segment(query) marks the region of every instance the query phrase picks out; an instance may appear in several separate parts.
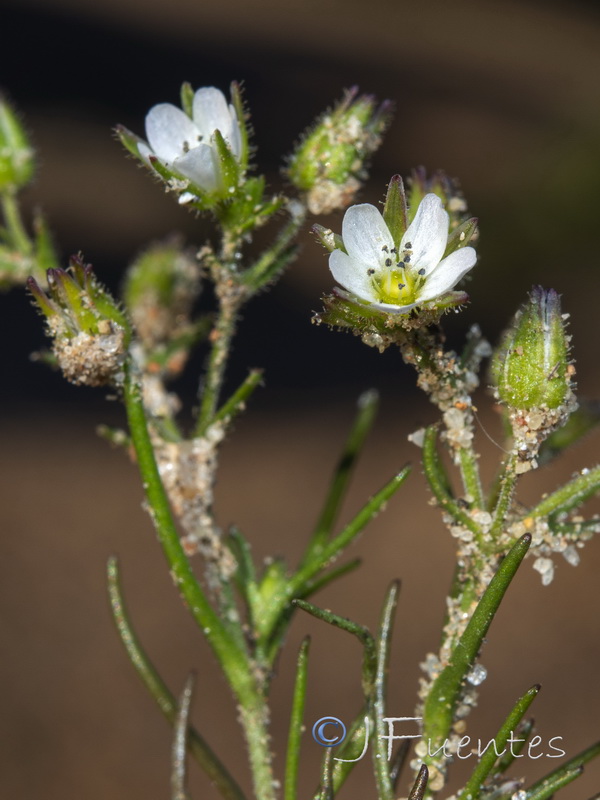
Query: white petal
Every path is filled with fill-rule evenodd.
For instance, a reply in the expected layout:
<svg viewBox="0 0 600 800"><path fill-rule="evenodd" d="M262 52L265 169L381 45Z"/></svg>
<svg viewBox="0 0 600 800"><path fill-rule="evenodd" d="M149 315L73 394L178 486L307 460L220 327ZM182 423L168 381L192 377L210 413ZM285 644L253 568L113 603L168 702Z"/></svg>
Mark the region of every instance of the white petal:
<svg viewBox="0 0 600 800"><path fill-rule="evenodd" d="M158 157L167 162L171 162L176 158L184 153L187 148L184 143L189 147L193 147L197 144L199 132L192 120L180 109L170 104L159 104L150 109L146 117L146 133L148 141L154 152Z"/></svg>
<svg viewBox="0 0 600 800"><path fill-rule="evenodd" d="M201 188L207 191L214 191L217 187L217 174L213 158L213 151L211 147L207 145L201 144L190 151L181 157L176 159L172 164L173 169L191 180Z"/></svg>
<svg viewBox="0 0 600 800"><path fill-rule="evenodd" d="M358 204L350 207L345 213L342 225L342 237L346 250L351 257L365 264L375 268L379 268L385 257L383 248L390 250L394 247L392 236L379 211L376 207L370 204Z"/></svg>
<svg viewBox="0 0 600 800"><path fill-rule="evenodd" d="M241 154L241 148L242 144L241 137L241 133L239 123L235 109L233 105L230 105L229 108L232 120L231 138L229 139L225 136L231 147L233 153L238 159Z"/></svg>
<svg viewBox="0 0 600 800"><path fill-rule="evenodd" d="M413 303L403 306L399 306L390 304L373 302L369 307L384 311L389 313L396 314L401 314L406 313L410 310L418 305L418 303Z"/></svg>
<svg viewBox="0 0 600 800"><path fill-rule="evenodd" d="M419 296L419 301L424 302L432 299L452 289L471 268L475 265L477 256L474 248L465 247L455 251L439 263L438 267L430 274Z"/></svg>
<svg viewBox="0 0 600 800"><path fill-rule="evenodd" d="M411 244L412 253L411 265L417 269L425 268L428 273L437 265L443 255L447 242L449 227L449 216L443 208L440 198L431 192L425 196L419 205L415 217L402 238L400 246L401 251L405 248L407 242Z"/></svg>
<svg viewBox="0 0 600 800"><path fill-rule="evenodd" d="M370 301L374 298L374 293L370 277L367 272L368 266L354 259L339 249L332 251L329 257L329 267L335 280L343 287L358 297Z"/></svg>
<svg viewBox="0 0 600 800"><path fill-rule="evenodd" d="M225 97L222 92L214 87L205 87L196 91L193 101L193 118L204 140L208 144L214 132L217 128L228 142L232 144L233 119Z"/></svg>

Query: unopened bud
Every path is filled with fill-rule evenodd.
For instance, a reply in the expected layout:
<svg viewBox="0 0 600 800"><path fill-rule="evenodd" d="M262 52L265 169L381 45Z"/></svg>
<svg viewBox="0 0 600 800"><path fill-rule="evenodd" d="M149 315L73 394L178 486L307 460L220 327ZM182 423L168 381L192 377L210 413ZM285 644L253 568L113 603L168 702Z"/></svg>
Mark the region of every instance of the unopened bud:
<svg viewBox="0 0 600 800"><path fill-rule="evenodd" d="M0 97L0 191L22 188L32 179L34 171L34 153L22 126L13 110L4 98Z"/></svg>
<svg viewBox="0 0 600 800"><path fill-rule="evenodd" d="M505 335L492 361L491 372L497 398L508 407L508 417L512 428L514 440L513 448L517 456L516 471L521 474L538 466L538 453L543 442L550 434L563 426L576 406L575 396L572 390L573 365L569 362L569 338L566 334L558 293L535 286L527 302L517 314L512 326Z"/></svg>
<svg viewBox="0 0 600 800"><path fill-rule="evenodd" d="M182 339L190 328L191 311L200 289L200 271L198 262L183 250L175 240L165 244L156 245L138 257L128 270L124 288L124 300L139 338L148 354L152 354L158 349L163 351L172 341ZM179 347L165 366L175 371L186 362Z"/></svg>
<svg viewBox="0 0 600 800"><path fill-rule="evenodd" d="M561 312L559 296L553 289L545 290L540 287L533 287L529 300L516 315L513 325L506 335L499 352L495 355L492 369L499 399L513 408L528 410L541 407L555 409L564 403L571 391L571 372L568 361L568 341Z"/></svg>
<svg viewBox="0 0 600 800"><path fill-rule="evenodd" d="M314 127L308 131L292 156L287 171L290 181L298 188L306 193L307 206L313 214L328 213L336 209L342 209L350 205L365 176L365 167L370 155L381 145L381 137L389 121L390 103L384 103L377 108L375 98L365 95L357 96L357 88L347 91L341 102L318 120Z"/></svg>
<svg viewBox="0 0 600 800"><path fill-rule="evenodd" d="M118 383L122 377L122 371L130 336L130 326L123 312L108 292L99 284L90 265L85 265L79 255L71 259L69 270L51 269L47 271L48 289L45 293L33 278L28 279L28 288L41 313L46 317L49 335L53 338L53 352L65 377L72 383L96 386Z"/></svg>

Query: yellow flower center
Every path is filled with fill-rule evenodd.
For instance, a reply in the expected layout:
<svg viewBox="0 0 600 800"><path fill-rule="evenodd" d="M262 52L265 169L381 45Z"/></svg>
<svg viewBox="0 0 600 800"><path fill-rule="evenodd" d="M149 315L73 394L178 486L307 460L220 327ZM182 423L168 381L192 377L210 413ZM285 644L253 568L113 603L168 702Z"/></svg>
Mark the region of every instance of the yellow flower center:
<svg viewBox="0 0 600 800"><path fill-rule="evenodd" d="M393 305L408 305L416 302L424 281L423 277L409 268L384 268L380 271L372 275L372 282L373 288L380 302Z"/></svg>

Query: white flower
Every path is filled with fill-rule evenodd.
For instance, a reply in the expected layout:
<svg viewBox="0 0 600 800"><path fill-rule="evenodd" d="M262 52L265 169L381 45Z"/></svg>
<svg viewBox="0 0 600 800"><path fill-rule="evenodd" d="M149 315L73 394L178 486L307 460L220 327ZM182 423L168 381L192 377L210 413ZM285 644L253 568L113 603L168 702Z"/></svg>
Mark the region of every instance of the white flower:
<svg viewBox="0 0 600 800"><path fill-rule="evenodd" d="M221 175L214 135L217 129L238 161L241 155L242 141L239 122L233 105L228 105L223 93L214 87L206 87L195 91L192 108L192 119L181 109L169 103L158 104L151 108L145 119L146 135L149 145L138 143L139 154L146 160L153 154L168 168L193 182L198 187L209 193L220 189Z"/></svg>
<svg viewBox="0 0 600 800"><path fill-rule="evenodd" d="M470 247L461 247L442 259L448 240L449 218L439 197L432 193L424 197L398 248L394 246L392 235L378 209L369 203L352 206L345 213L342 226L342 239L347 252L337 249L330 253L329 266L336 281L344 288L371 307L392 313L404 314L414 307L435 299L452 289L476 263L476 251Z"/></svg>

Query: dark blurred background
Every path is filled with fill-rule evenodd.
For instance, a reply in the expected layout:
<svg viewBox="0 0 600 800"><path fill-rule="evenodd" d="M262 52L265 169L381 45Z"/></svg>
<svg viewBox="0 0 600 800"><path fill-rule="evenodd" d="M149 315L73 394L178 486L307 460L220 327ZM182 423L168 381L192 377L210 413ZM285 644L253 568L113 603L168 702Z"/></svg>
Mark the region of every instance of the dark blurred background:
<svg viewBox="0 0 600 800"><path fill-rule="evenodd" d="M280 184L280 165L302 129L351 85L396 103L396 115L361 199L377 203L390 176L422 164L460 178L471 212L481 220L480 262L469 285L471 307L448 318L449 341L457 343L476 319L493 341L534 282L559 289L571 318L581 394L597 396L598 200L600 193L599 19L597 3L351 0L227 2L80 0L5 0L0 15L0 87L18 105L40 153L37 180L25 196L26 208L43 207L64 257L81 249L107 283L117 289L125 266L142 247L176 230L198 245L211 233L205 222L186 214L126 157L110 131L119 122L142 134L144 113L156 102L176 102L181 81L226 88L232 79L243 80L256 132L257 161L274 187ZM193 717L227 764L248 782L232 701L170 584L148 519L140 508L141 493L133 466L93 434L97 422L122 423L121 409L100 391L76 389L28 358L43 342L42 328L23 292L0 297L4 365L2 432L3 551L1 576L2 708L0 784L3 796L25 800L79 797L131 800L168 796L170 731L138 684L112 629L105 599L103 564L113 551L121 555L127 595L143 640L175 693L192 666L200 673ZM374 385L382 392L382 412L352 487L346 518L399 467L418 456L405 435L434 416L413 390L414 377L393 351L380 356L353 338L310 325L310 315L331 283L325 256L307 235L300 258L274 290L248 306L228 377L234 387L250 366L266 367L266 382L224 450L217 504L222 525L237 521L255 544L258 559L272 552L294 561L316 513L359 392ZM561 736L569 756L599 736L597 579L600 549L593 541L577 571L560 562L554 583L545 589L527 564L494 625L482 659L491 674L481 688L482 705L469 725L472 736L490 739L515 698L536 681L545 684L535 712L542 739ZM318 598L319 603L375 627L384 589L394 576L404 579L391 680L390 715L410 716L414 705L419 659L435 648L452 566L452 544L431 508L417 467L408 488L399 494L352 551L365 557L364 568ZM274 746L283 758L295 649L306 630L314 634L306 724L330 714L349 721L360 701L359 651L353 640L298 617L275 684ZM530 502L597 458L598 438L591 437L559 464L523 480L522 499ZM307 734L301 796L307 796L317 781L320 750ZM364 763L342 796L374 797L368 762ZM563 797L584 798L597 790L600 767L594 765ZM477 399L484 429L497 439L499 427L484 393ZM482 431L479 438L488 479L501 453ZM556 763L547 758L519 763L523 774L538 776ZM216 796L192 766L195 797ZM192 403L199 359L180 388ZM323 220L339 231L341 217Z"/></svg>

